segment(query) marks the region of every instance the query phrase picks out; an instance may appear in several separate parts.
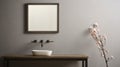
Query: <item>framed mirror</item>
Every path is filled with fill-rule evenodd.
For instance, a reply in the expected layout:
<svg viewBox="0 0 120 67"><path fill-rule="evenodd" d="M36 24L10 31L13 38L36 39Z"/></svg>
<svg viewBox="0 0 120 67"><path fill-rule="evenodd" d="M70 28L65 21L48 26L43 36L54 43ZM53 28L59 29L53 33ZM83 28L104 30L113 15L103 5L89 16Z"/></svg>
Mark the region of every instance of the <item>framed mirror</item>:
<svg viewBox="0 0 120 67"><path fill-rule="evenodd" d="M25 11L26 15L26 24L25 29L26 27L25 32L30 33L58 33L59 31L59 4L57 3L29 3L24 5L26 6L25 9L26 13Z"/></svg>

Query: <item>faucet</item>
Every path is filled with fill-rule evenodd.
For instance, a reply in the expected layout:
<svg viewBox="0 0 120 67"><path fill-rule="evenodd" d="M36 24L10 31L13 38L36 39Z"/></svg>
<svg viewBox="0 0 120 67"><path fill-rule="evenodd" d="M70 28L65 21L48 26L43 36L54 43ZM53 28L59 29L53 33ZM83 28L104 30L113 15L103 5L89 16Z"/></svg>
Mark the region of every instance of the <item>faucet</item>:
<svg viewBox="0 0 120 67"><path fill-rule="evenodd" d="M52 42L53 42L55 41L47 40L44 42L44 40L40 40L41 46L42 47L44 46L42 45Z"/></svg>
<svg viewBox="0 0 120 67"><path fill-rule="evenodd" d="M41 46L42 48L43 46L43 42L44 44L43 40L40 40Z"/></svg>
<svg viewBox="0 0 120 67"><path fill-rule="evenodd" d="M41 47L43 47L43 45L51 42L55 42L54 41L48 40L44 41L44 40L37 41L39 40L33 40L32 43L40 43Z"/></svg>

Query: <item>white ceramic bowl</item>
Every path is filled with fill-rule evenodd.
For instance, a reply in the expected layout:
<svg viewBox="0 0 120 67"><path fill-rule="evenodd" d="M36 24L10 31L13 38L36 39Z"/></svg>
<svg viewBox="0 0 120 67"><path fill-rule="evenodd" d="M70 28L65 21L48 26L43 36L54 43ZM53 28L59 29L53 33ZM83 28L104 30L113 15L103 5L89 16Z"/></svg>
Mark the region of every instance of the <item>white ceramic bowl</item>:
<svg viewBox="0 0 120 67"><path fill-rule="evenodd" d="M34 56L51 56L52 54L52 50L32 50L33 57Z"/></svg>

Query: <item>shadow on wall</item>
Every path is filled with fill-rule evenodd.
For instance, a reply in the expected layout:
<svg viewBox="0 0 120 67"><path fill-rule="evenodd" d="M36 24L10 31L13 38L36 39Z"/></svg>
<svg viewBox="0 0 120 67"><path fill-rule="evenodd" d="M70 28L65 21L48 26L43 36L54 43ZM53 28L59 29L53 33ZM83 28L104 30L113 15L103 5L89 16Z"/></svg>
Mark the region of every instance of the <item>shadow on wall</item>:
<svg viewBox="0 0 120 67"><path fill-rule="evenodd" d="M40 60L32 61L23 60L19 61L10 61L9 67L79 67L79 63L76 61L62 61L48 60L44 60L38 61ZM1 57L0 62L0 67L3 67L3 60Z"/></svg>
<svg viewBox="0 0 120 67"><path fill-rule="evenodd" d="M34 49L40 49L41 48L40 43L33 43L29 42L31 43L26 43L21 47L19 47L19 50L16 50L15 53L12 53L16 55L17 54L18 55L22 55L31 54L33 52L30 52Z"/></svg>

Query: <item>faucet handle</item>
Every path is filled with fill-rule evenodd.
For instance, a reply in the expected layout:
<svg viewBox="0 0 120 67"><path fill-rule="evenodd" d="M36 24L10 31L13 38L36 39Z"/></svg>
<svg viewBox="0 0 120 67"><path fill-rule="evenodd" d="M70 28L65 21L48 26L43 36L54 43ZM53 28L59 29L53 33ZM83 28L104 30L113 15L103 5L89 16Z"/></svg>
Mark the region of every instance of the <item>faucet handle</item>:
<svg viewBox="0 0 120 67"><path fill-rule="evenodd" d="M34 43L37 43L37 40L33 40L30 42Z"/></svg>
<svg viewBox="0 0 120 67"><path fill-rule="evenodd" d="M43 43L43 40L40 40L40 43Z"/></svg>
<svg viewBox="0 0 120 67"><path fill-rule="evenodd" d="M46 43L54 42L55 41L47 40L46 39Z"/></svg>

